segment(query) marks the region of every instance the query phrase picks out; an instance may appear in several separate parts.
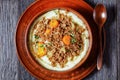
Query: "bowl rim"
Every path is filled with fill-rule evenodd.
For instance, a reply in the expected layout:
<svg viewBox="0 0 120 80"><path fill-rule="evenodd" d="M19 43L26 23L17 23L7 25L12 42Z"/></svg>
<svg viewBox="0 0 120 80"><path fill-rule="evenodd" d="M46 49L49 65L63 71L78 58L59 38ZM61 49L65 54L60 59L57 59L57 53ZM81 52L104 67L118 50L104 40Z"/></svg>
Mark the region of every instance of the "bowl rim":
<svg viewBox="0 0 120 80"><path fill-rule="evenodd" d="M78 12L70 8L66 7L56 7L54 8L47 8L44 10L36 14L31 20L27 26L27 28L25 34L25 47L29 58L35 63L37 64L35 65L40 66L37 68L41 68L49 72L50 70L50 72L59 73L66 73L74 70L81 66L87 59L89 56L92 49L93 44L93 40L92 31L86 19ZM79 18L83 21L86 26L87 30L89 34L89 47L86 54L81 60L80 62L75 65L75 66L70 69L62 71L52 70L45 68L47 67L43 67L43 65L42 65L36 60L35 59L30 51L28 47L28 39L29 31L31 26L37 18L44 14L45 13L56 9L65 10L66 10L71 12L77 16L79 17L77 18Z"/></svg>

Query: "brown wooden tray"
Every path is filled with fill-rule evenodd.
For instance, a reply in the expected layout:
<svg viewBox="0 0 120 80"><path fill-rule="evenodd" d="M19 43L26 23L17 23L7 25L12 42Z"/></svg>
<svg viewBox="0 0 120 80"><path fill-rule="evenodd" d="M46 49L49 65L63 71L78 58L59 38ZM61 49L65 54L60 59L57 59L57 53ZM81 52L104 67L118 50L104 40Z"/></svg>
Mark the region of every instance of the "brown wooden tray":
<svg viewBox="0 0 120 80"><path fill-rule="evenodd" d="M82 0L37 0L32 4L31 4L23 14L20 19L17 26L16 35L15 40L16 38L16 46L18 54L18 56L21 62L28 71L37 78L39 79L48 80L79 80L84 78L93 71L96 67L97 55L99 52L99 44L98 29L95 23L94 22L92 17L93 9L92 7ZM26 44L26 34L25 36L26 31L28 28L30 24L29 24L38 13L41 12L47 9L49 6L49 8L62 7L66 7L71 8L77 11L85 17L85 18L88 22L92 30L93 38L93 45L92 50L90 54L90 55L85 63L81 66L75 70L68 73L59 73L51 72L45 69L41 68L40 67L34 60L33 61L29 55L30 53L27 51L26 46L28 46L24 44Z"/></svg>

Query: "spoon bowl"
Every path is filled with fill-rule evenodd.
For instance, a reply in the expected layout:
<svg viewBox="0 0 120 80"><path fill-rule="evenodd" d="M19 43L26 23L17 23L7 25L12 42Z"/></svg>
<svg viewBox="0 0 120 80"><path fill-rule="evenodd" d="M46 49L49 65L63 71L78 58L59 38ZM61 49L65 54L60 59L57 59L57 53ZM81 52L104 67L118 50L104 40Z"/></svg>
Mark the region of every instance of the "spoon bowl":
<svg viewBox="0 0 120 80"><path fill-rule="evenodd" d="M98 26L103 27L103 25L106 21L107 17L107 12L105 6L102 4L97 4L95 8L93 13L93 17L95 21Z"/></svg>

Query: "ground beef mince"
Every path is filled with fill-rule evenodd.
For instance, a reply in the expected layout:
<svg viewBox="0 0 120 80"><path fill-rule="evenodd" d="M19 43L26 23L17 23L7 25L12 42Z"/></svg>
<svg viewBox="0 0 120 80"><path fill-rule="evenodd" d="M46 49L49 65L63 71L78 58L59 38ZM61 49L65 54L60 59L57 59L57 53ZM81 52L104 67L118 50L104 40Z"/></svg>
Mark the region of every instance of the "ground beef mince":
<svg viewBox="0 0 120 80"><path fill-rule="evenodd" d="M53 21L50 20L52 19L47 19L43 18L42 20L38 21L39 22L35 25L35 29L38 25L37 30L35 35L41 38L43 42L44 42L45 46L46 49L48 53L47 54L48 57L51 62L52 65L55 66L58 64L62 67L64 67L67 62L68 62L68 58L72 59L71 60L76 56L80 55L80 53L83 49L83 40L81 36L82 32L84 32L84 29L80 26L73 22L72 21L71 17L66 16L68 15L60 14L59 17L59 19L53 19ZM43 41L47 41L49 43L46 43ZM70 42L69 40L70 38ZM49 53L50 52L52 53Z"/></svg>

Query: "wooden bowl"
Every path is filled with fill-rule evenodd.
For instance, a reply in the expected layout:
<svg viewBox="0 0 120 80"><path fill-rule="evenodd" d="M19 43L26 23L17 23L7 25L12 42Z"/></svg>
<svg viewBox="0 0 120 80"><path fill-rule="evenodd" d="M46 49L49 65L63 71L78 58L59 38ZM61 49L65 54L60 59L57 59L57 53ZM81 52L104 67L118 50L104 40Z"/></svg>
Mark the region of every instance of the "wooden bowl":
<svg viewBox="0 0 120 80"><path fill-rule="evenodd" d="M71 12L77 16L79 17L77 18L80 18L86 26L87 30L89 34L89 47L86 53L86 54L82 59L81 61L80 59L80 62L70 69L62 71L52 70L46 69L48 68L41 67L42 70L43 68L49 71L53 71L59 73L64 73L69 72L77 68L83 64L85 62L89 55L91 51L92 47L92 35L90 27L85 19L81 14L74 10L70 8L64 7L56 7L52 8L47 8L43 11L38 13L34 16L33 17L29 24L27 30L26 28L25 36L26 34L25 38L25 42L26 40L25 45L27 46L25 46L27 51L29 54L28 53L30 59L31 57L31 60L34 60L32 61L36 63L36 65L43 66L36 61L35 60L35 58L31 55L32 53L30 51L28 45L29 47L28 43L29 39L28 34L29 36L29 31L31 27L31 26L37 18L41 16L47 12L57 9L64 10L70 12ZM31 15L32 17L32 14Z"/></svg>
<svg viewBox="0 0 120 80"><path fill-rule="evenodd" d="M60 79L67 80L80 80L87 76L89 74L95 69L96 65L97 54L99 51L99 44L96 43L99 43L98 30L98 28L95 23L93 19L92 18L93 8L84 1L82 0L74 0L76 1L70 0L37 0L29 6L25 11L19 20L17 27L15 39L16 46L17 52L18 57L20 61L27 70L28 71L34 76L39 79L48 80L62 80ZM59 8L59 7L63 8L65 7L70 8L76 11L74 12L78 14L80 13L86 19L85 21L90 25L88 25L91 30L90 33L92 30L92 36L91 34L92 40L91 44L92 50L90 50L90 55L88 54L89 57L87 58L88 57L85 58L88 59L83 61L83 64L77 66L81 66L79 67L69 71L63 72L59 72L53 71L46 69L38 64L37 62L30 53L27 44L27 39L29 28L32 23L35 19L36 18L41 14L39 13L43 14L45 11L50 10L55 8ZM84 62L85 61L85 64Z"/></svg>

